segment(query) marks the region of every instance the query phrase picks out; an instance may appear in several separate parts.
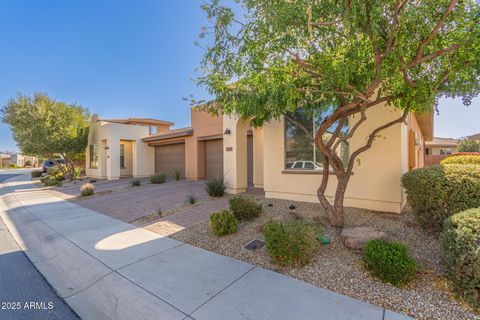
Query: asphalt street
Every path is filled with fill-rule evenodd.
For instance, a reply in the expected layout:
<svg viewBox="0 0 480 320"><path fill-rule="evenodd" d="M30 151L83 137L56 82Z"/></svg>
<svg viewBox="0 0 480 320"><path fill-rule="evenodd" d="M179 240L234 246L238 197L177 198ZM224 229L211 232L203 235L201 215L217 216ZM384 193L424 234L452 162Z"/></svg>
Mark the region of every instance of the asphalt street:
<svg viewBox="0 0 480 320"><path fill-rule="evenodd" d="M69 319L80 319L56 293L27 257L12 237L1 218L0 220L0 319L16 320ZM15 174L0 172L0 184L7 179L15 176Z"/></svg>

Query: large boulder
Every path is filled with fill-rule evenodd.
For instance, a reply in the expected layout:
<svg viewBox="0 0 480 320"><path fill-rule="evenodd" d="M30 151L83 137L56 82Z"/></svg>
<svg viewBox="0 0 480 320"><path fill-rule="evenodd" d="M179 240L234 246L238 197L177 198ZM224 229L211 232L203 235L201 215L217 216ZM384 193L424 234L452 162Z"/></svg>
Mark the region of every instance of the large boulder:
<svg viewBox="0 0 480 320"><path fill-rule="evenodd" d="M346 228L342 230L341 236L344 244L347 248L357 250L363 250L364 247L367 241L381 238L385 239L387 237L386 233L374 229L370 227L354 227L350 228Z"/></svg>

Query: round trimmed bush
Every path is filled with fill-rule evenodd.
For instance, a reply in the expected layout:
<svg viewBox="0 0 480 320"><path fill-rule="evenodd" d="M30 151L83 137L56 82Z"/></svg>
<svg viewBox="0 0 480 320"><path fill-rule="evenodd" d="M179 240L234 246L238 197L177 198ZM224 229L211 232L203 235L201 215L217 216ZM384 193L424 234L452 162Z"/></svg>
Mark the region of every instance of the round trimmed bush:
<svg viewBox="0 0 480 320"><path fill-rule="evenodd" d="M150 177L150 181L152 184L156 184L165 183L166 181L166 175L164 174L155 174Z"/></svg>
<svg viewBox="0 0 480 320"><path fill-rule="evenodd" d="M480 208L474 208L456 214L445 220L444 225L444 229L440 237L444 254L444 260L449 278L453 283L458 293L469 303L475 308L480 308Z"/></svg>
<svg viewBox="0 0 480 320"><path fill-rule="evenodd" d="M229 206L231 211L239 221L243 221L250 220L254 219L259 216L262 211L262 207L260 203L259 203L253 199L245 197L238 196L234 196L229 199Z"/></svg>
<svg viewBox="0 0 480 320"><path fill-rule="evenodd" d="M437 165L413 170L405 174L402 178L402 182L407 194L407 199L415 214L418 222L423 228L438 231L442 231L443 220L453 214L471 208L480 207L480 166L469 164L450 164L448 165Z"/></svg>
<svg viewBox="0 0 480 320"><path fill-rule="evenodd" d="M34 178L38 178L42 176L42 172L40 171L32 171L31 173L31 177Z"/></svg>
<svg viewBox="0 0 480 320"><path fill-rule="evenodd" d="M44 185L45 186L62 186L62 185L61 181L57 180L55 176L49 175L48 175L44 177L40 180Z"/></svg>
<svg viewBox="0 0 480 320"><path fill-rule="evenodd" d="M95 187L94 185L90 183L86 183L81 186L80 191L81 196L89 196L93 195L95 191Z"/></svg>
<svg viewBox="0 0 480 320"><path fill-rule="evenodd" d="M397 286L408 284L413 278L418 265L416 263L408 254L406 246L398 242L388 242L382 239L367 240L364 250L364 261L369 271L374 275L380 278L384 282L390 283Z"/></svg>
<svg viewBox="0 0 480 320"><path fill-rule="evenodd" d="M237 232L237 220L234 215L230 212L225 209L218 212L212 213L210 217L210 227L213 233L218 237L229 234Z"/></svg>
<svg viewBox="0 0 480 320"><path fill-rule="evenodd" d="M464 154L460 155L453 155L445 158L439 163L444 164L473 164L480 165L480 155L476 155L472 154L473 155L467 155Z"/></svg>
<svg viewBox="0 0 480 320"><path fill-rule="evenodd" d="M303 266L309 263L312 258L319 250L320 244L317 239L322 233L322 229L320 225L297 220L291 221L274 221L267 223L264 227L264 235L267 249L271 259L275 263L284 266Z"/></svg>

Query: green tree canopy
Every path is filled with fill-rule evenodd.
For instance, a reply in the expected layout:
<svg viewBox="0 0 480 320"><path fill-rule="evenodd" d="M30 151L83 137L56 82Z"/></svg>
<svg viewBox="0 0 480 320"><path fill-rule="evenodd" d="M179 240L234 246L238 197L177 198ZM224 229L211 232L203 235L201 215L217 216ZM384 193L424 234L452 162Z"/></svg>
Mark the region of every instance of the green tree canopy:
<svg viewBox="0 0 480 320"><path fill-rule="evenodd" d="M479 2L472 0L424 0L420 1L398 0L294 0L237 0L240 8L224 5L218 0L212 0L203 6L212 25L203 28L200 38L209 37L213 40L206 48L198 83L214 96L216 103L207 105L207 109L250 119L253 125L258 126L269 120L278 118L299 108L312 113L333 108L333 112L323 120L316 134L315 143L325 160L323 179L318 192L320 202L329 215L332 225L342 226L343 196L357 156L369 149L380 131L404 120L408 111L420 113L431 112L439 96L463 97L465 105L479 92L480 47ZM345 166L335 151L342 142L349 138L366 119L365 110L383 103L405 110L403 116L372 131L365 146L351 152L349 161ZM339 180L333 209L324 194L330 167ZM355 114L361 114L360 120L345 134L340 134L346 119ZM333 133L326 140L325 132Z"/></svg>
<svg viewBox="0 0 480 320"><path fill-rule="evenodd" d="M458 151L461 152L480 152L480 145L477 141L465 139L462 139L459 144L458 147Z"/></svg>
<svg viewBox="0 0 480 320"><path fill-rule="evenodd" d="M31 97L20 94L14 98L9 100L7 104L1 110L2 121L10 126L15 141L23 153L53 159L56 155L60 155L67 161L67 166L63 168L67 177L72 177L73 173L73 167L72 160L85 152L88 138L89 112L81 106L76 104L70 104L54 100L44 93L36 93Z"/></svg>

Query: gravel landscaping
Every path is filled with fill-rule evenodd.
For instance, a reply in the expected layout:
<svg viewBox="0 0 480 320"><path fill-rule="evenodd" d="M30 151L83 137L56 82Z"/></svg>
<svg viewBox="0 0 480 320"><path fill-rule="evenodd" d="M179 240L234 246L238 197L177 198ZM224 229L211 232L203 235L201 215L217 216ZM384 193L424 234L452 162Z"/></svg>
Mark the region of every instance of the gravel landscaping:
<svg viewBox="0 0 480 320"><path fill-rule="evenodd" d="M259 198L263 206L263 213L256 220L239 223L237 233L219 238L215 237L209 229L208 222L201 223L172 235L172 238L228 256L294 277L317 286L399 312L407 314L418 319L480 319L480 315L472 311L467 306L455 299L449 288L449 284L441 275L440 246L436 238L417 227L411 214L400 215L375 213L367 210L347 208L345 216L345 227L368 226L387 233L388 239L403 242L409 249L411 255L423 268L417 275L416 281L407 288L400 288L384 283L368 274L363 265L361 253L346 249L342 243L339 230L328 227L326 218L318 204ZM323 233L331 239L331 244L322 247L311 263L302 268L279 267L271 263L265 247L254 251L247 250L243 246L254 239L263 239L263 225L273 219L309 219L327 226ZM295 206L294 210L288 209L291 204Z"/></svg>

